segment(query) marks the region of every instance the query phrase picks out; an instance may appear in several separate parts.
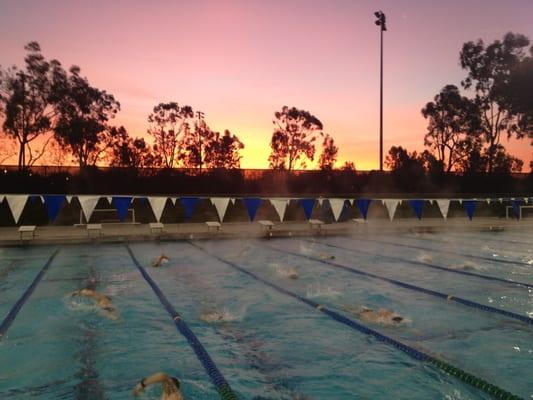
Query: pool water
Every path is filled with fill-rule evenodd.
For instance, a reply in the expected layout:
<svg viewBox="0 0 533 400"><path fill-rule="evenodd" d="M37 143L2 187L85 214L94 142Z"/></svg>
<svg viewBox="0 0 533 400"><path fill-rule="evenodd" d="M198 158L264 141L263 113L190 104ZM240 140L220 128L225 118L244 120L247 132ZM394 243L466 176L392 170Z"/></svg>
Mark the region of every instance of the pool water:
<svg viewBox="0 0 533 400"><path fill-rule="evenodd" d="M395 311L406 319L398 326L361 323L413 347L463 369L523 398L533 398L533 325L401 287L374 278L356 275L319 261L324 260L495 307L533 318L533 290L526 286L477 278L424 267L428 263L533 284L533 234L449 233L415 235L406 233L397 235L328 237L297 239L196 241L202 250L186 242L130 243L132 252L197 337L240 399L489 399L488 395L367 335L350 328L214 258L211 253L289 291L357 320L349 310L358 307L383 308ZM220 398L199 360L135 265L125 245L88 244L62 247L44 276L0 342L0 399L132 399L132 388L143 377L162 370L181 379L185 399L216 399ZM0 248L0 316L3 320L57 247ZM111 297L120 315L117 320L108 319L91 300L69 296L73 291L89 286ZM215 310L224 315L224 321L204 322L199 316ZM141 398L160 399L160 388L151 386ZM149 266L162 253L171 260L157 269ZM296 271L299 279L289 279L288 270Z"/></svg>

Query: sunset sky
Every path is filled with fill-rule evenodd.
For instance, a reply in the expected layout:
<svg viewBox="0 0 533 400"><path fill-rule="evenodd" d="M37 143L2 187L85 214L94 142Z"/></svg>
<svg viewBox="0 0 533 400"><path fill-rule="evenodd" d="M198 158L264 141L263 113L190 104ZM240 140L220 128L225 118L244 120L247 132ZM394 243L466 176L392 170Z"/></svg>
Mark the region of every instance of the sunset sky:
<svg viewBox="0 0 533 400"><path fill-rule="evenodd" d="M486 43L500 38L508 31L523 33L533 40L533 0L498 1L482 0L436 1L275 0L149 1L0 0L0 65L23 64L24 44L34 39L39 42L46 57L59 59L64 66L79 65L92 84L115 95L123 107L114 124L123 124L133 136L146 135L147 117L156 103L171 101L189 105L204 112L211 127L218 130L228 129L239 136L246 145L241 166L255 168L267 167L273 114L284 105L307 109L319 118L340 147L339 164L350 159L361 170L378 168L379 98L379 29L374 23L373 12L380 9L386 13L388 30L385 34L384 123L385 151L393 145L401 145L411 150L422 150L426 124L419 111L446 83L459 84L465 73L458 64L459 52L464 41L482 38ZM505 141L511 153L525 161L526 170L533 151L529 141Z"/></svg>

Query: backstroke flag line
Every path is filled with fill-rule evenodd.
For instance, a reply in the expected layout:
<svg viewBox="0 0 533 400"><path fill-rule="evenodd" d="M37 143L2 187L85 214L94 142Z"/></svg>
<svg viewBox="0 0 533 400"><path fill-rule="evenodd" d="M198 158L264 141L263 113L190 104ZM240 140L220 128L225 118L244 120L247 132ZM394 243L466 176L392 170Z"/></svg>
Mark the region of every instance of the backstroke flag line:
<svg viewBox="0 0 533 400"><path fill-rule="evenodd" d="M99 196L78 196L79 201L87 222L88 222L98 202L99 198Z"/></svg>
<svg viewBox="0 0 533 400"><path fill-rule="evenodd" d="M222 223L223 220L229 204L230 199L228 198L223 198L215 197L210 199L212 204L213 204L216 209L219 219Z"/></svg>
<svg viewBox="0 0 533 400"><path fill-rule="evenodd" d="M345 200L346 199L329 199L329 201L333 214L335 220L336 222L339 218L344 208Z"/></svg>
<svg viewBox="0 0 533 400"><path fill-rule="evenodd" d="M281 222L283 222L286 209L289 200L287 199L269 199L270 202L275 209L279 217Z"/></svg>
<svg viewBox="0 0 533 400"><path fill-rule="evenodd" d="M390 221L392 221L394 217L399 201L400 200L394 199L384 199L383 202L387 210L389 215Z"/></svg>
<svg viewBox="0 0 533 400"><path fill-rule="evenodd" d="M28 195L6 195L5 197L7 201L12 214L16 224L19 220L28 198Z"/></svg>
<svg viewBox="0 0 533 400"><path fill-rule="evenodd" d="M166 197L147 197L155 217L158 222L159 222L166 204L168 198Z"/></svg>
<svg viewBox="0 0 533 400"><path fill-rule="evenodd" d="M438 206L441 213L444 219L447 219L449 209L450 201L451 200L443 199L437 199L439 200L435 200L435 202Z"/></svg>

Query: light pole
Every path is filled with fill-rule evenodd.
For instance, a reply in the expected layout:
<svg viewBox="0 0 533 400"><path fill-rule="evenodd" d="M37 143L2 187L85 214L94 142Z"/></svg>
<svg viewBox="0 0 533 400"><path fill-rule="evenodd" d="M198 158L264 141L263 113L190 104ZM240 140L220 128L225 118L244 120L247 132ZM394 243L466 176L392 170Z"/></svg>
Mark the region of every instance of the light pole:
<svg viewBox="0 0 533 400"><path fill-rule="evenodd" d="M383 171L383 32L387 30L386 27L386 18L385 14L381 11L374 12L374 14L377 19L375 22L376 25L380 26L381 43L380 54L380 151L379 149L380 155L380 171Z"/></svg>

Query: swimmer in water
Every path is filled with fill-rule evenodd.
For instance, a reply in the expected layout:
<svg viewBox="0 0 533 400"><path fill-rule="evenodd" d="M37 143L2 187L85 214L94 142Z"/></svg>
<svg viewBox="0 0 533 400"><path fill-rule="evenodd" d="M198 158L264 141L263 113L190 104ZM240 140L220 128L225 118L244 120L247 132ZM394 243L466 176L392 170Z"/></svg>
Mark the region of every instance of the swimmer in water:
<svg viewBox="0 0 533 400"><path fill-rule="evenodd" d="M326 254L325 253L321 253L320 256L321 259L324 260L331 260L335 259L335 256Z"/></svg>
<svg viewBox="0 0 533 400"><path fill-rule="evenodd" d="M227 321L225 313L214 310L215 311L205 311L201 313L200 318L202 321L207 322L223 322Z"/></svg>
<svg viewBox="0 0 533 400"><path fill-rule="evenodd" d="M180 382L178 379L161 372L152 375L148 377L144 378L134 387L133 391L133 395L136 396L143 392L146 387L153 384L161 383L163 391L161 396L161 400L184 400L183 396L180 389Z"/></svg>
<svg viewBox="0 0 533 400"><path fill-rule="evenodd" d="M161 254L157 259L152 262L152 267L160 267L162 263L167 263L169 262L169 258L164 254Z"/></svg>
<svg viewBox="0 0 533 400"><path fill-rule="evenodd" d="M355 310L353 308L347 307L345 310L354 314L360 319L364 321L377 323L385 325L397 326L404 321L404 318L397 314L391 311L383 309L379 309L378 311L374 311L373 309L362 307Z"/></svg>
<svg viewBox="0 0 533 400"><path fill-rule="evenodd" d="M98 305L104 313L106 317L115 320L119 319L119 315L112 303L112 301L110 297L98 293L94 290L90 289L81 289L72 293L71 296L82 296L91 298L95 300Z"/></svg>

